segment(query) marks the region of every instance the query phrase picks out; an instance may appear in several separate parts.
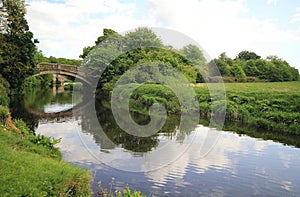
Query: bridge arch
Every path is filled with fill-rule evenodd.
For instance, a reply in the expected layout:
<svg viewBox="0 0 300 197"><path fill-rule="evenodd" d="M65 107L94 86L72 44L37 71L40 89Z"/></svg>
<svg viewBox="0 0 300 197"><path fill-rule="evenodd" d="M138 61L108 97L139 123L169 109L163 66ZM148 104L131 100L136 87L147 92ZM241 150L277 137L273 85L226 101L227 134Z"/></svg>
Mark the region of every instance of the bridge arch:
<svg viewBox="0 0 300 197"><path fill-rule="evenodd" d="M79 71L79 67L77 66L64 64L46 63L40 63L35 67L39 69L39 72L26 78L27 79L41 75L48 74L59 74L73 77L78 79L91 86L92 85L90 81L85 77L85 74Z"/></svg>

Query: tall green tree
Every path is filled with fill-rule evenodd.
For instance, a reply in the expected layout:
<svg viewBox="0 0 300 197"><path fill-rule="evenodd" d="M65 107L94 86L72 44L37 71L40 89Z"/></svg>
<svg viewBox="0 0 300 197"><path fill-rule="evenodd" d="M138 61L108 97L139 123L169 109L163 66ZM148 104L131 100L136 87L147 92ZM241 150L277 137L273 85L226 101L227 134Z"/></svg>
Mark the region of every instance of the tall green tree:
<svg viewBox="0 0 300 197"><path fill-rule="evenodd" d="M88 46L83 48L83 52L82 53L79 57L83 59L86 58L89 53L96 47L98 46L96 45L102 44L100 43L105 44L103 43L109 39L109 38L114 39L118 38L120 40L122 39L120 35L118 33L111 29L104 28L103 31L103 35L98 37L96 41L95 40L95 45L93 46Z"/></svg>
<svg viewBox="0 0 300 197"><path fill-rule="evenodd" d="M146 69L138 73L134 79L134 75L127 75L128 81L132 82L134 81L139 82L143 79L154 78L159 78L159 76L154 76L153 73L166 76L173 74L163 66L168 66L173 67L182 72L185 77L191 82L203 82L203 78L196 69L195 64L202 65L207 68L205 64L206 61L201 51L195 46L189 45L180 50L173 49L168 46L165 46L155 33L151 29L143 28L139 28L134 31L128 33L123 36L110 29L104 29L103 35L98 38L94 46L84 48L83 53L81 57L85 57L83 64L83 66L87 68L89 76L90 77L96 80L98 79L98 89L106 91L113 87L116 81L129 69L135 66L142 65L146 66ZM155 65L150 62L155 62L159 68L157 72L147 72L147 69ZM97 46L98 43L100 47Z"/></svg>
<svg viewBox="0 0 300 197"><path fill-rule="evenodd" d="M229 76L231 75L230 68L233 64L233 60L227 56L225 52L224 52L220 54L218 58L213 60L213 61L208 64L209 70L211 76L219 76L220 73L223 76Z"/></svg>
<svg viewBox="0 0 300 197"><path fill-rule="evenodd" d="M20 89L26 76L32 74L34 65L34 54L36 50L35 43L39 42L33 38L33 33L29 31L29 27L27 22L25 18L26 11L25 4L25 0L1 0L0 6L1 14L0 27L1 31L0 40L0 56L2 60L0 62L0 72L8 81L13 89Z"/></svg>
<svg viewBox="0 0 300 197"><path fill-rule="evenodd" d="M247 51L245 50L246 51L242 51L237 55L236 59L247 60L254 60L259 59L262 57L256 54L257 53Z"/></svg>
<svg viewBox="0 0 300 197"><path fill-rule="evenodd" d="M143 47L163 47L163 46L162 42L152 30L148 28L141 27L139 28L138 28L134 31L130 32L125 35L127 49L132 50L130 49L135 49Z"/></svg>

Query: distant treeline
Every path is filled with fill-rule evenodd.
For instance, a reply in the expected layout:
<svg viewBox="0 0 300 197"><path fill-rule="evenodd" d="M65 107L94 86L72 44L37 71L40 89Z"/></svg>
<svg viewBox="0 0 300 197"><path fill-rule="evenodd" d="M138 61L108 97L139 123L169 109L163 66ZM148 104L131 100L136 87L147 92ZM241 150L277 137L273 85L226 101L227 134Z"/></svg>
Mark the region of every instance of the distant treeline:
<svg viewBox="0 0 300 197"><path fill-rule="evenodd" d="M82 60L74 59L62 58L52 57L54 56L47 57L43 55L41 51L37 51L35 54L35 62L39 63L43 62L48 63L52 63L65 64L72 65L81 66L82 62Z"/></svg>
<svg viewBox="0 0 300 197"><path fill-rule="evenodd" d="M295 68L292 67L285 61L276 56L269 56L265 59L253 52L243 51L238 54L235 59L228 58L224 52L219 57L208 64L209 71L211 77L207 80L213 82L218 80L219 73L222 75L225 82L243 82L266 81L274 82L289 81L295 81L299 80L299 71ZM219 72L212 66L209 65L215 63L219 71Z"/></svg>
<svg viewBox="0 0 300 197"><path fill-rule="evenodd" d="M84 65L91 68L96 72L90 76L99 78L100 90L104 87L107 91L112 88L114 84L128 69L141 64L148 65L152 62L158 62L158 68L161 64L173 67L181 72L187 78L190 83L221 82L222 80L226 82L261 82L268 81L272 82L289 81L297 81L299 78L299 71L291 66L285 61L276 56L269 56L265 59L253 52L243 51L238 54L235 59L229 58L224 52L217 58L209 61L204 57L203 53L197 46L189 44L180 49L176 49L171 46L165 45L161 40L151 29L145 28L139 28L122 36L111 29L103 29L103 35L97 38L94 46L84 47L82 53L79 57L84 58L88 57L88 61L84 61ZM154 78L151 73L142 71L134 76L127 76L132 83L139 82L141 77L143 79ZM158 69L157 73L162 73L165 71ZM160 81L161 76L157 76L158 81ZM102 72L105 64L106 70ZM98 72L103 74L100 76L96 73ZM115 59L111 63L111 58Z"/></svg>

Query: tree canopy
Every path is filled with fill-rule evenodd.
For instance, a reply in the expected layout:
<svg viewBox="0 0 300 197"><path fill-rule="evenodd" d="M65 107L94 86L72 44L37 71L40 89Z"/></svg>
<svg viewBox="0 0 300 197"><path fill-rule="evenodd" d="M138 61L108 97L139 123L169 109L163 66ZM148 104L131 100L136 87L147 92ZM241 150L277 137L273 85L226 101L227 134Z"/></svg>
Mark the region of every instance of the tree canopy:
<svg viewBox="0 0 300 197"><path fill-rule="evenodd" d="M85 47L80 57L85 57L83 65L88 67L95 72L89 76L99 78L99 88L104 88L109 90L118 79L129 69L138 65L145 64L154 65L150 63L155 61L157 65L165 65L173 67L182 72L185 77L192 83L199 82L204 82L202 77L197 70L195 65L205 67L206 61L201 50L197 47L193 45L186 46L181 49L174 49L164 45L162 42L153 31L147 28L139 28L134 31L121 35L112 30L104 29L103 35L97 38L94 46ZM151 78L149 75L154 72L142 72L132 78L128 75L128 81L137 82L143 79ZM157 73L162 73L166 70L158 70ZM162 67L158 66L158 69L163 69Z"/></svg>
<svg viewBox="0 0 300 197"><path fill-rule="evenodd" d="M36 50L35 43L39 42L33 38L33 33L29 31L29 27L25 18L26 11L25 4L25 0L1 0L0 3L0 44L0 72L4 78L6 78L10 85L13 89L17 89L22 87L22 84L25 77L33 72L34 64L34 54Z"/></svg>
<svg viewBox="0 0 300 197"><path fill-rule="evenodd" d="M95 71L91 76L99 79L99 88L112 88L114 83L129 69L134 66L149 62L156 62L173 67L182 72L187 79L192 83L207 82L219 82L221 76L227 82L279 81L291 81L298 80L299 76L298 70L292 67L285 61L275 56L270 56L265 59L262 58L254 52L250 52L245 50L240 52L234 60L223 53L217 58L209 62L205 58L202 51L196 45L187 45L180 49L175 49L169 46L164 45L154 32L147 28L139 28L122 36L111 29L103 29L103 35L97 38L94 46L85 47L80 57L85 58L84 65L89 67ZM138 81L142 78L148 79L147 72L139 73L139 79L134 79Z"/></svg>
<svg viewBox="0 0 300 197"><path fill-rule="evenodd" d="M210 64L215 63L220 72L226 81L239 81L243 82L250 81L248 82L257 81L269 81L273 82L278 81L295 81L299 79L299 71L295 68L290 66L286 61L281 59L276 56L269 56L265 59L253 52L243 51L238 54L235 59L228 58L224 52L217 58L213 60ZM210 69L210 75L214 77L214 69Z"/></svg>

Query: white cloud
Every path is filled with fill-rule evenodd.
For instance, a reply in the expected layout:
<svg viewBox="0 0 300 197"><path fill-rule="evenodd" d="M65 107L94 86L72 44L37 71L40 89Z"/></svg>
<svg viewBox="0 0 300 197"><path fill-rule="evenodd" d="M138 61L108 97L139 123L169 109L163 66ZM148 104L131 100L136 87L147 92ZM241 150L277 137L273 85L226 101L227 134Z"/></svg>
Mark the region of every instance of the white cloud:
<svg viewBox="0 0 300 197"><path fill-rule="evenodd" d="M278 4L279 0L267 0L267 3L275 6Z"/></svg>
<svg viewBox="0 0 300 197"><path fill-rule="evenodd" d="M292 24L300 22L300 7L296 8L296 13L291 16L291 21L290 19L289 23Z"/></svg>
<svg viewBox="0 0 300 197"><path fill-rule="evenodd" d="M33 35L40 40L39 48L45 52L49 56L54 56L72 58L78 58L84 46L93 45L98 36L102 35L102 28L111 28L120 32L147 24L147 25L151 25L151 20L147 21L136 19L132 16L136 8L134 3L121 3L117 0L104 1L92 0L88 3L83 0L69 0L64 3L52 3L45 1L31 1L27 9L27 19L29 23L31 31L35 34Z"/></svg>
<svg viewBox="0 0 300 197"><path fill-rule="evenodd" d="M279 28L275 19L267 19L263 20L253 17L246 17L249 11L244 0L231 1L211 0L190 0L177 2L175 3L171 0L162 0L158 2L153 0L149 0L150 8L155 16L158 24L172 28L182 32L190 36L198 42L212 57L216 57L225 50L229 56L234 56L242 50L251 50L261 52L260 54L264 56L269 55L268 52L275 49L268 47L269 43L279 43L284 41L299 40L299 36L293 32L288 30ZM262 47L262 42L265 45Z"/></svg>
<svg viewBox="0 0 300 197"><path fill-rule="evenodd" d="M299 32L280 27L277 19L269 18L264 19L253 17L248 13L255 12L248 7L246 0L189 0L183 1L163 0L157 1L153 0L149 0L139 5L118 0L106 1L90 0L88 4L85 0L68 0L64 3L50 3L46 1L32 0L29 4L27 17L30 27L36 38L40 40L39 48L44 51L46 55L60 56L70 58L76 58L81 54L83 46L93 45L97 37L102 35L102 28L111 28L116 31L121 32L133 29L139 26L160 27L166 27L184 33L198 42L208 53L213 58L217 57L220 53L225 52L231 57L235 57L237 53L243 50L252 50L264 57L278 51L277 55L282 58L289 57L296 65L295 57L292 57L290 52L282 49L283 43L286 47L292 43L295 45L295 41L300 41ZM297 12L289 23L294 23L300 20L299 12ZM269 1L268 3L276 4L278 1ZM139 6L144 6L141 11Z"/></svg>

